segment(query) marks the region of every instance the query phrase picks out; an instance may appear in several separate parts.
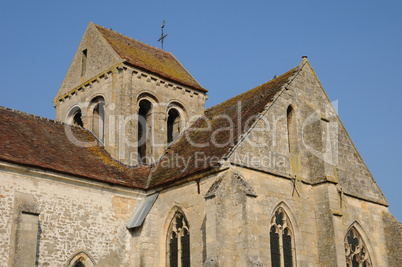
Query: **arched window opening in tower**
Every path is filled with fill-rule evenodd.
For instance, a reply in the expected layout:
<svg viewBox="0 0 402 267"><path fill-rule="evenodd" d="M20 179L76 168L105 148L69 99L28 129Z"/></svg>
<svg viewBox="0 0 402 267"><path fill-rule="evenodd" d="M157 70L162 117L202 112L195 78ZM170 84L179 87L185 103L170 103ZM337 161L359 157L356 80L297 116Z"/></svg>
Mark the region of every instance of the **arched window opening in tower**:
<svg viewBox="0 0 402 267"><path fill-rule="evenodd" d="M92 122L92 131L97 138L102 142L104 142L104 136L105 108L104 110L105 102L103 98L104 97L98 97L90 101L93 103L94 109L93 107Z"/></svg>
<svg viewBox="0 0 402 267"><path fill-rule="evenodd" d="M73 125L78 126L84 127L83 126L82 115L81 110L77 111L73 116Z"/></svg>
<svg viewBox="0 0 402 267"><path fill-rule="evenodd" d="M170 109L168 113L167 128L167 140L169 144L171 142L179 135L180 131L180 115L178 111L176 109L172 108L173 109Z"/></svg>
<svg viewBox="0 0 402 267"><path fill-rule="evenodd" d="M141 163L149 163L147 157L149 142L151 138L152 129L151 126L151 118L152 105L149 101L145 100L141 100L139 103L138 120L138 161Z"/></svg>

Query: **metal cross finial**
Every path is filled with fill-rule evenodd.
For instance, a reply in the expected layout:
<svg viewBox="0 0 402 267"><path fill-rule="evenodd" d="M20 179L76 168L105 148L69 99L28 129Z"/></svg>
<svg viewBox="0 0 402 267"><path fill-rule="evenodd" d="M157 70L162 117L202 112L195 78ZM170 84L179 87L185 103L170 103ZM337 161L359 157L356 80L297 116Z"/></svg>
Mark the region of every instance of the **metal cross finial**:
<svg viewBox="0 0 402 267"><path fill-rule="evenodd" d="M165 20L164 20L161 26L161 31L162 29L161 36L158 40L158 42L161 42L162 49L163 51L163 48L164 38L168 36L167 33L165 36L163 32L163 31L165 24Z"/></svg>

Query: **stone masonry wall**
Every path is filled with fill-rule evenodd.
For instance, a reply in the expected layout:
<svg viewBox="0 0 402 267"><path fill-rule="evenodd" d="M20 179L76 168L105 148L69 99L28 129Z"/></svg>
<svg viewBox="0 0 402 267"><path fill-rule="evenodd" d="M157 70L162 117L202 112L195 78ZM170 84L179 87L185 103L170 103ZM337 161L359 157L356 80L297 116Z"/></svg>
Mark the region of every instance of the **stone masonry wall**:
<svg viewBox="0 0 402 267"><path fill-rule="evenodd" d="M96 76L116 64L123 61L113 49L107 43L92 23L89 24L79 45L61 86L57 95L59 97L67 93L84 82ZM82 55L84 49L87 49L87 55L86 70L84 75L82 75Z"/></svg>
<svg viewBox="0 0 402 267"><path fill-rule="evenodd" d="M311 186L306 185L299 182L297 186L300 197L298 196L297 192L293 192L293 184L291 180L244 168L234 167L233 171L239 173L249 184L256 192L257 196L255 205L249 208L253 210L257 218L255 221L257 224L258 233L256 241L259 248L259 257L264 266L270 266L271 262L270 251L270 240L269 236L271 220L277 208L282 207L290 218L294 234L293 238L295 242L297 266L318 266L318 255L316 233L316 218L314 210L314 203L312 200L314 193Z"/></svg>
<svg viewBox="0 0 402 267"><path fill-rule="evenodd" d="M238 164L287 176L297 177L308 182L315 183L327 180L339 183L345 192L364 199L386 204L386 200L354 146L333 108L308 62L304 60L301 65L302 69L283 93L276 99L257 123L255 127L239 145L230 157L230 161ZM287 126L287 110L290 105L294 108L296 118L295 123L296 130L295 141L297 148L295 152L290 153Z"/></svg>
<svg viewBox="0 0 402 267"><path fill-rule="evenodd" d="M187 218L190 228L190 236L191 266L202 266L206 258L206 241L207 235L205 227L206 221L205 207L206 203L204 197L214 180L214 176L203 177L199 182L200 192L198 195L197 181L190 181L180 185L161 191L153 207L144 222L143 226L131 232L133 237L130 241L130 246L133 251L140 251L138 255L134 257L134 253L130 254L132 266L166 266L167 248L166 249L168 228L176 210L181 210ZM136 261L132 258L137 257Z"/></svg>
<svg viewBox="0 0 402 267"><path fill-rule="evenodd" d="M1 219L3 227L1 227L0 266L8 266L13 254L16 231L15 225L18 214L13 214L16 204L16 195L21 194L30 195L36 203L39 216L39 223L38 266L65 266L72 255L77 251L82 250L87 252L97 266L125 266L129 260L128 255L125 251L129 249L130 235L125 226L127 222L143 195L133 190L122 190L104 185L100 186L94 183L77 183L75 179L66 180L57 176L51 176L42 172L32 172L28 170L21 172L17 169L6 168L2 167L0 174L0 197L2 213Z"/></svg>
<svg viewBox="0 0 402 267"><path fill-rule="evenodd" d="M374 266L390 266L388 260L388 256L391 251L387 249L386 230L386 226L383 221L383 213L389 213L388 208L384 206L369 202L349 196L344 195L342 199L342 210L341 225L344 236L345 237L350 227L353 226L358 230L364 241L368 249L373 265ZM338 242L343 242L343 240L338 240Z"/></svg>
<svg viewBox="0 0 402 267"><path fill-rule="evenodd" d="M390 267L402 266L402 225L391 213L387 212L383 212L383 218L385 230L385 236L388 253L388 263Z"/></svg>
<svg viewBox="0 0 402 267"><path fill-rule="evenodd" d="M70 122L68 116L72 115L71 110L75 107L80 107L85 128L92 130L92 122L93 106L90 101L99 95L105 99L105 117L104 126L105 136L104 141L106 149L114 158L128 165L137 165L138 121L137 117L140 100L145 99L152 103L151 122L152 134L149 138L151 147L147 147L147 156L154 158L150 162L156 161L164 152L167 145L167 115L170 108L176 108L180 113L180 131L185 130L191 122L195 120L198 116L203 114L204 106L207 96L203 93L155 77L137 69L126 66L116 66L110 70L69 96L56 103L56 121Z"/></svg>

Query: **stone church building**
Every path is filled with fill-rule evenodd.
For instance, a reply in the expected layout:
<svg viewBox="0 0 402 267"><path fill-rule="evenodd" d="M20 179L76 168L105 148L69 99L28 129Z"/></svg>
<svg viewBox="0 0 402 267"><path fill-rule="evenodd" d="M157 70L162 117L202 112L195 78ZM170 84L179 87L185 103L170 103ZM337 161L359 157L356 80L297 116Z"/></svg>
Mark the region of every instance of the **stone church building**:
<svg viewBox="0 0 402 267"><path fill-rule="evenodd" d="M56 109L56 121L4 108L0 108L0 266L201 266L273 266L278 267L329 266L402 266L402 226L389 211L387 201L354 145L306 57L293 69L259 86L208 109L203 109L208 93L171 53L156 48L90 22L53 103Z"/></svg>

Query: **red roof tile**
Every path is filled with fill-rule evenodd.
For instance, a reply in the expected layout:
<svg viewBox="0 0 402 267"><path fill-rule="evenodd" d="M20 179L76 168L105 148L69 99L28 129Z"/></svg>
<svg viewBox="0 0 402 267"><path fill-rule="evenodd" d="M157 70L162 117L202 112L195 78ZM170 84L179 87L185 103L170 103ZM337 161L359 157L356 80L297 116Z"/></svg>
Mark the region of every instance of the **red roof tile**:
<svg viewBox="0 0 402 267"><path fill-rule="evenodd" d="M199 119L173 143L169 147L167 152L153 168L151 171L151 176L149 187L152 187L176 181L185 176L201 171L207 170L219 165L218 161L234 146L241 134L245 133L255 120L256 116L262 112L265 107L297 71L297 67L268 82L206 110L205 115ZM214 142L219 145L213 145Z"/></svg>
<svg viewBox="0 0 402 267"><path fill-rule="evenodd" d="M0 109L0 160L2 160L15 163L82 177L88 179L116 185L138 188L143 188L149 173L149 167L140 165L134 168L127 167L113 160L110 156L100 145L96 138L89 132L81 128L66 125L18 112L16 112L6 109ZM87 147L75 145L67 136L71 136L80 142L95 144ZM71 130L71 134L67 133Z"/></svg>
<svg viewBox="0 0 402 267"><path fill-rule="evenodd" d="M92 134L84 129L55 122L29 115L5 109L0 109L0 160L36 167L77 176L106 183L144 189L174 182L189 175L219 166L219 162L238 141L240 136L246 132L265 107L286 84L298 69L294 68L286 73L268 82L206 110L204 116L200 118L174 142L169 147L166 154L152 167L140 165L135 167L127 167L112 159ZM80 142L96 144L92 146L83 146L75 145L68 136L72 136Z"/></svg>
<svg viewBox="0 0 402 267"><path fill-rule="evenodd" d="M190 74L171 53L151 46L111 30L95 24L96 27L103 36L121 58L127 60L128 63L161 76L168 79L204 92L207 92Z"/></svg>

